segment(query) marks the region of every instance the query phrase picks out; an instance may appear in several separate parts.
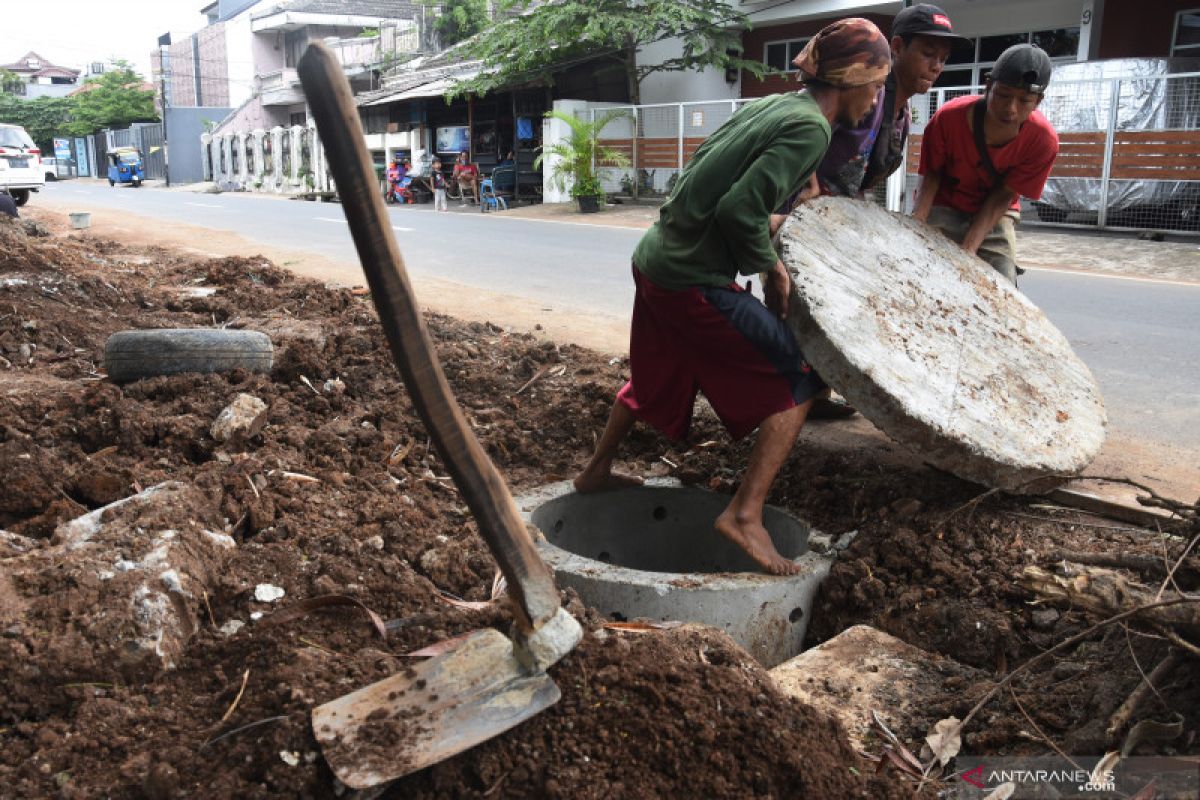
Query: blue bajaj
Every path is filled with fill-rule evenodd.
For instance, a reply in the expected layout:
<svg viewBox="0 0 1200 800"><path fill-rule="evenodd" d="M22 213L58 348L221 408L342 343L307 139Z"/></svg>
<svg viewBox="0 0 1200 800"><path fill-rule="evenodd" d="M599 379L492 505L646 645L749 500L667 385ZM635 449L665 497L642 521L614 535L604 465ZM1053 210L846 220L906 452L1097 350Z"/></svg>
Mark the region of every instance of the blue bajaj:
<svg viewBox="0 0 1200 800"><path fill-rule="evenodd" d="M119 183L129 183L136 188L142 184L144 177L142 159L139 151L134 148L116 148L108 152L108 181L111 187Z"/></svg>

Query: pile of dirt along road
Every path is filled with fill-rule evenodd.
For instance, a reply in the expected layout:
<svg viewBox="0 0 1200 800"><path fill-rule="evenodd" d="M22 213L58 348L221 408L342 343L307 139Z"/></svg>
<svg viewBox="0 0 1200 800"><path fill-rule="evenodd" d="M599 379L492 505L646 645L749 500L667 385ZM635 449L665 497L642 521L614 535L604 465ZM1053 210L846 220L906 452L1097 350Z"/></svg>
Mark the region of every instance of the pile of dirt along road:
<svg viewBox="0 0 1200 800"><path fill-rule="evenodd" d="M48 217L52 230L0 220L0 670L0 781L14 797L123 797L348 796L320 757L308 720L313 706L406 668L410 652L482 626L507 627L505 602L490 602L495 566L398 381L368 297L298 279L258 257L204 260L156 248L131 249L93 235L67 235ZM639 634L616 631L569 593L563 598L587 629L581 645L550 671L564 695L559 704L503 736L392 785L386 797L447 797L907 797L917 783L859 756L835 721L779 693L765 671L723 634L693 627ZM822 589L811 629L815 642L862 622L997 676L1094 623L1083 611L1037 605L1016 579L1030 563L1052 569L1064 551L1143 553L1161 559L1163 540L1140 531L991 495L963 510L982 490L927 468L877 438L835 443L813 423L777 483L773 501L830 533L859 532ZM453 390L481 441L515 491L570 476L583 464L627 370L626 362L496 327L433 316L427 319ZM1022 674L1012 685L1024 714L1006 690L965 733L965 749L986 754L1051 752L1029 721L1069 753L1103 753L1108 716L1167 651L1167 642L1109 626ZM187 567L171 613L189 622L172 647L163 639L133 654L102 638L131 601L115 589L126 573L98 571L66 543L82 529L67 522L167 481L172 501L107 512L97 524L128 532L122 564L149 563L144 536ZM185 374L114 385L101 374L104 341L119 329L218 326L266 331L277 349L272 373ZM627 468L732 492L750 445L730 442L711 413L701 412L689 443L671 443L640 427L629 442ZM1152 752L1195 752L1200 683L1190 660L1156 689L1184 718L1180 736L1142 747ZM993 684L982 680L953 685L922 701L923 714L898 722L897 734L915 749L934 721L966 712ZM222 409L243 392L267 404L265 424L249 437L219 443L209 430ZM308 611L271 625L271 614L326 594L350 596L389 622L385 637L353 606ZM1154 698L1130 722L1165 711ZM1184 568L1175 578L1194 590L1196 575Z"/></svg>

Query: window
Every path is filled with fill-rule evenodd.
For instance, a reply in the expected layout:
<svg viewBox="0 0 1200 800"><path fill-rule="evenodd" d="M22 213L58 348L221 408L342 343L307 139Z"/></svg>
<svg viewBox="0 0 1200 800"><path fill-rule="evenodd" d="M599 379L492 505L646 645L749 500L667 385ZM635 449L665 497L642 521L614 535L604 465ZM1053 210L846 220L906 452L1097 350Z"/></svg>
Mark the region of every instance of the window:
<svg viewBox="0 0 1200 800"><path fill-rule="evenodd" d="M1043 49L1055 63L1071 62L1076 60L1079 48L1080 30L1077 26L1033 31L997 34L971 38L967 41L953 44L946 66L936 82L935 87L981 86L995 61L1008 47L1016 44L1031 43ZM1194 18L1192 32L1196 55L1200 57L1200 10L1184 13L1180 17L1190 14Z"/></svg>
<svg viewBox="0 0 1200 800"><path fill-rule="evenodd" d="M1186 56L1200 56L1200 8L1178 12L1176 19L1171 54Z"/></svg>
<svg viewBox="0 0 1200 800"><path fill-rule="evenodd" d="M285 67L290 68L296 67L308 43L307 30L300 30L298 31L285 31L284 38Z"/></svg>
<svg viewBox="0 0 1200 800"><path fill-rule="evenodd" d="M764 45L764 53L763 60L765 65L770 69L782 72L795 72L792 62L799 54L811 37L805 37L799 39L768 42Z"/></svg>

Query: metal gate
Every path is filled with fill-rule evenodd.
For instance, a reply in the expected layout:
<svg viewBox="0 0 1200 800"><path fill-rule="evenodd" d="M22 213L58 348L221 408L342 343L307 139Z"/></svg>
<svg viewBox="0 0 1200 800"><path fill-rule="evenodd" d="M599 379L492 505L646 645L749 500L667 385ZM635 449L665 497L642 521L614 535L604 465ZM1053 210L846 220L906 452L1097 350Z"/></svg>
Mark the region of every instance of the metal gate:
<svg viewBox="0 0 1200 800"><path fill-rule="evenodd" d="M166 156L164 144L162 124L141 126L136 129L140 136L139 148L142 154L145 175L146 179L165 180L166 176Z"/></svg>

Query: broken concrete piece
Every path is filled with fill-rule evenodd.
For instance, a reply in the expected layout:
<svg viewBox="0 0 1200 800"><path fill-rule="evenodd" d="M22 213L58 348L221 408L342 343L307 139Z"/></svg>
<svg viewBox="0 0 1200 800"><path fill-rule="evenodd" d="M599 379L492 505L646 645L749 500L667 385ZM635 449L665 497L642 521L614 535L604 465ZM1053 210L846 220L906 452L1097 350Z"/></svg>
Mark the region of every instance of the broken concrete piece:
<svg viewBox="0 0 1200 800"><path fill-rule="evenodd" d="M245 393L240 393L219 415L211 426L210 433L214 439L220 442L227 442L235 439L247 439L257 434L266 422L268 405L260 399Z"/></svg>
<svg viewBox="0 0 1200 800"><path fill-rule="evenodd" d="M1104 441L1106 418L1097 383L1065 338L1035 305L981 260L969 254L930 227L867 202L828 197L801 204L783 225L777 240L782 260L794 277L788 320L808 361L830 385L884 432L919 451L928 462L969 480L1011 491L1041 491L1082 470L1096 457Z"/></svg>
<svg viewBox="0 0 1200 800"><path fill-rule="evenodd" d="M274 602L285 596L285 590L281 587L264 583L256 585L254 594L254 598L257 602L268 603Z"/></svg>
<svg viewBox="0 0 1200 800"><path fill-rule="evenodd" d="M199 623L204 593L212 591L235 541L220 531L222 523L215 505L198 488L178 482L163 483L59 526L48 546L0 559L4 599L0 606L0 630L17 624L38 636L4 641L4 646L19 647L40 677L60 683L94 680L141 679L174 665Z"/></svg>
<svg viewBox="0 0 1200 800"><path fill-rule="evenodd" d="M917 648L869 626L859 625L850 628L833 638L771 669L769 673L781 691L838 718L849 735L852 746L870 751L875 749L866 741L872 726L871 711L878 712L892 731L906 741L919 741L926 731L917 721L928 715L926 698L945 693L947 677L955 677L972 682L987 678L982 672Z"/></svg>

